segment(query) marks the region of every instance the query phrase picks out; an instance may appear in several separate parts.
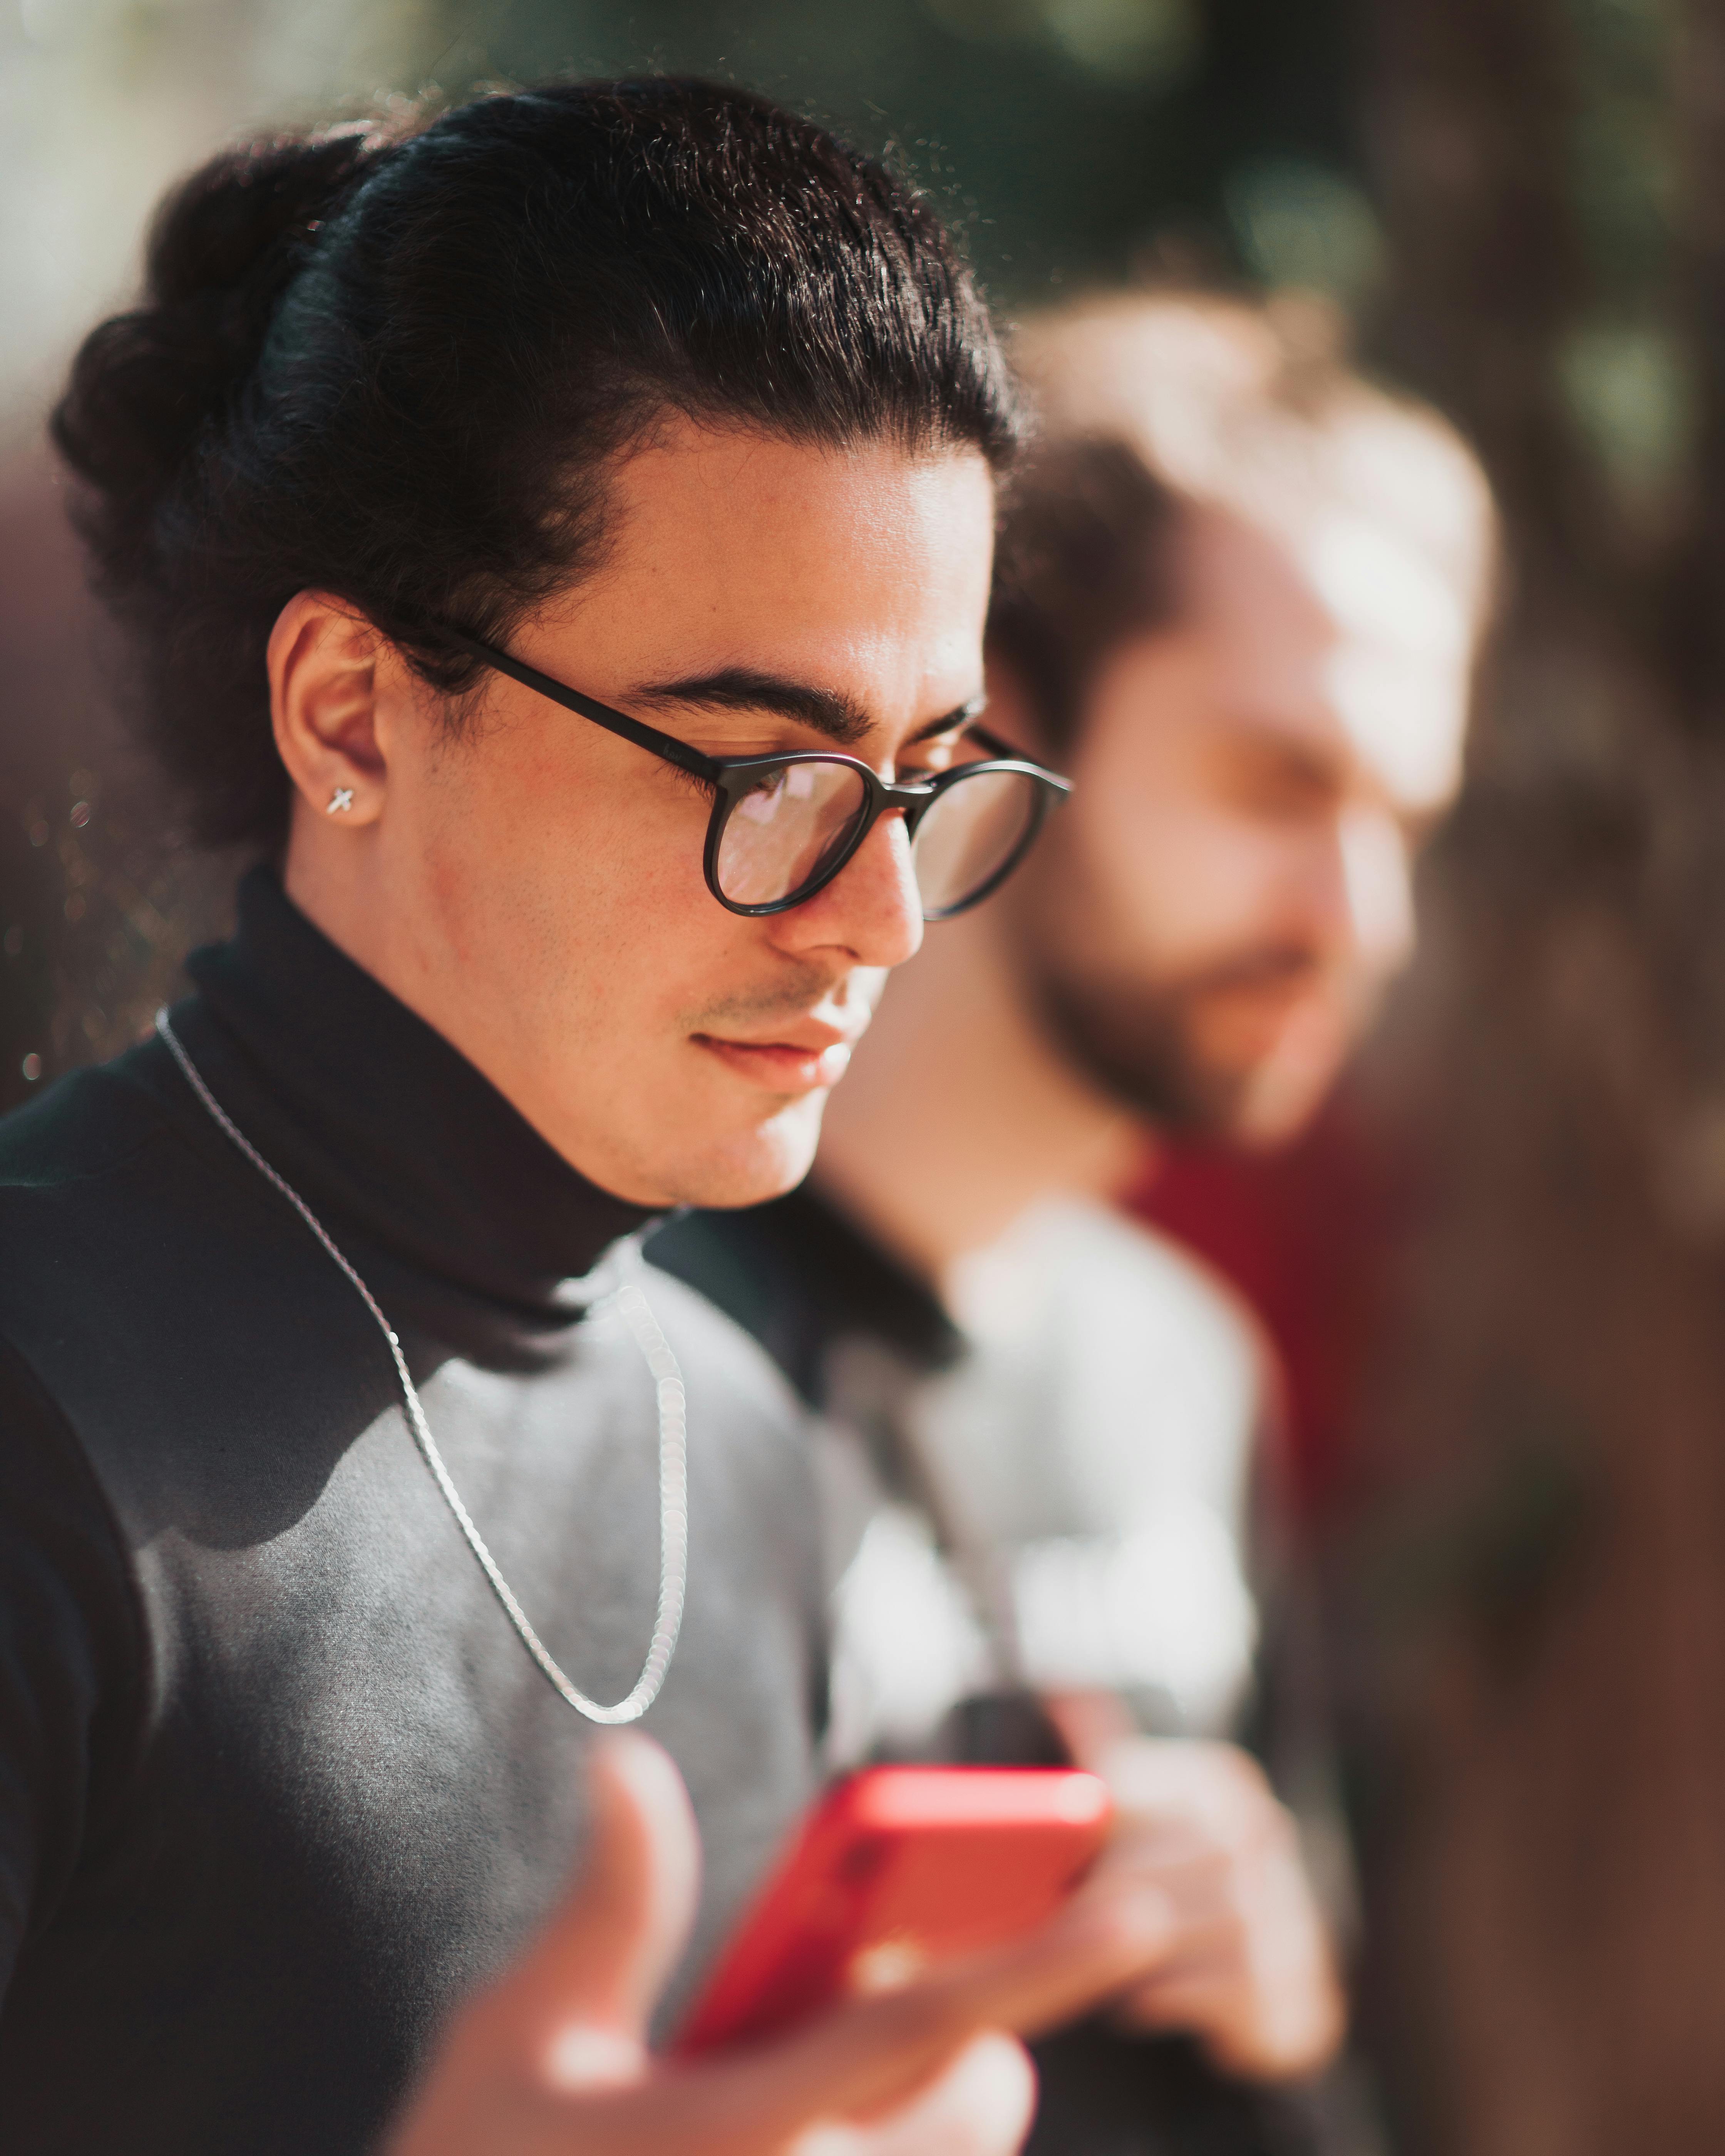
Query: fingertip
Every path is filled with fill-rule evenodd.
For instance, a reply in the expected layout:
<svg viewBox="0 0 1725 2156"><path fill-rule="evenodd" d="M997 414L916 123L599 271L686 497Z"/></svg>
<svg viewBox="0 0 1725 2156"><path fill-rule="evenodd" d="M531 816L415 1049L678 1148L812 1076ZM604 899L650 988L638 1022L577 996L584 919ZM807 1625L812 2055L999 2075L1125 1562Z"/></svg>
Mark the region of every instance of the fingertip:
<svg viewBox="0 0 1725 2156"><path fill-rule="evenodd" d="M644 2028L655 1999L681 1950L695 1914L701 1856L692 1810L676 1768L660 1747L639 1735L607 1732L593 1743L585 1761L590 1828L570 1890L508 1982L557 2030L585 2025L634 2034Z"/></svg>
<svg viewBox="0 0 1725 2156"><path fill-rule="evenodd" d="M680 1784L680 1778L672 1760L661 1745L640 1730L626 1727L604 1727L593 1732L591 1742L591 1770L629 1779L669 1777Z"/></svg>
<svg viewBox="0 0 1725 2156"><path fill-rule="evenodd" d="M940 2071L906 2102L847 2121L829 2121L804 2132L791 2143L788 2156L922 2156L922 2152L937 2148L945 2156L1004 2156L1020 2147L1034 2112L1037 2088L1034 2066L1022 2046L1003 2032L986 2031L973 2036Z"/></svg>
<svg viewBox="0 0 1725 2156"><path fill-rule="evenodd" d="M589 1786L597 1806L607 1815L606 1824L631 1822L646 1833L662 1852L686 1849L691 1862L698 1846L697 1830L687 1790L675 1762L661 1746L639 1732L608 1729L598 1733L593 1743L588 1767Z"/></svg>
<svg viewBox="0 0 1725 2156"><path fill-rule="evenodd" d="M602 1840L625 1840L639 1847L645 1866L658 1934L680 1938L691 1918L699 1892L701 1856L698 1830L685 1785L670 1753L651 1738L634 1730L605 1730L596 1736L592 1749L588 1775Z"/></svg>
<svg viewBox="0 0 1725 2156"><path fill-rule="evenodd" d="M693 1831L693 1815L685 1786L674 1761L662 1746L639 1730L602 1729L593 1738L588 1771L596 1792L623 1792L633 1810L658 1823L685 1825Z"/></svg>
<svg viewBox="0 0 1725 2156"><path fill-rule="evenodd" d="M985 2031L975 2037L959 2055L940 2086L951 2091L950 2102L986 2147L1015 2148L1029 2126L1038 2091L1034 2066L1024 2046L1002 2031Z"/></svg>

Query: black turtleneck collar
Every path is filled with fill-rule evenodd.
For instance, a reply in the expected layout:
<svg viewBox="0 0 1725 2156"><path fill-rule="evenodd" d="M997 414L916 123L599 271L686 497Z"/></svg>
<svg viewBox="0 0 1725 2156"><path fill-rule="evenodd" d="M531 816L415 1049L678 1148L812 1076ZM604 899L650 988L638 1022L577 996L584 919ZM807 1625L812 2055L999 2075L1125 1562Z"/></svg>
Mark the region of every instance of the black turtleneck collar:
<svg viewBox="0 0 1725 2156"><path fill-rule="evenodd" d="M341 1240L354 1238L385 1260L397 1290L411 1281L415 1317L434 1324L461 1310L511 1313L531 1328L567 1322L583 1305L562 1284L587 1273L606 1247L652 1218L649 1209L610 1196L571 1167L454 1047L331 942L286 897L273 870L258 867L239 886L238 928L231 941L194 952L187 966L201 996L174 1013L174 1023L217 1097L243 1132Z"/></svg>

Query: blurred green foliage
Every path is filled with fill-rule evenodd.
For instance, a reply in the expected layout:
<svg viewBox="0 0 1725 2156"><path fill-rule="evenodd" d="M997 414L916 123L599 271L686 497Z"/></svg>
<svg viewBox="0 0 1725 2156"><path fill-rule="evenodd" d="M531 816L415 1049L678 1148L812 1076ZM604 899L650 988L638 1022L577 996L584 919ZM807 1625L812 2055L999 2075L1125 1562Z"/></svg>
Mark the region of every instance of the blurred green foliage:
<svg viewBox="0 0 1725 2156"><path fill-rule="evenodd" d="M1656 507L1692 443L1693 397L1676 325L1671 321L1674 228L1678 180L1671 82L1678 25L1672 0L1564 0L1574 38L1575 118L1569 186L1594 285L1592 317L1574 333L1563 357L1563 391L1574 417L1593 443L1619 495L1632 511Z"/></svg>
<svg viewBox="0 0 1725 2156"><path fill-rule="evenodd" d="M432 70L445 87L557 72L617 73L654 68L701 73L751 84L893 157L930 192L959 229L992 294L1017 307L1086 282L1172 267L1284 280L1300 270L1348 290L1371 215L1358 180L1357 94L1346 0L880 0L853 10L790 0L735 0L719 8L696 0L494 0L488 8L448 6L449 42Z"/></svg>

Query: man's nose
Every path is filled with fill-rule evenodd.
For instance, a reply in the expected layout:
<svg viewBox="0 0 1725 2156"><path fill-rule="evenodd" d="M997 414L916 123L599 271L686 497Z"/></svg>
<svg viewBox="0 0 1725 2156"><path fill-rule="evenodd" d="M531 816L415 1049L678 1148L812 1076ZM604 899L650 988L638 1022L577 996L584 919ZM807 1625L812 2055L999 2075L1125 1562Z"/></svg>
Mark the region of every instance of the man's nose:
<svg viewBox="0 0 1725 2156"><path fill-rule="evenodd" d="M1356 806L1343 811L1337 830L1341 891L1350 941L1374 968L1387 973L1404 964L1411 954L1414 940L1410 854L1406 835L1395 817L1379 808Z"/></svg>
<svg viewBox="0 0 1725 2156"><path fill-rule="evenodd" d="M893 968L915 954L924 933L922 903L915 877L910 843L901 814L891 813L881 817L856 853L834 880L803 905L773 919L780 945L802 952L837 947L847 951L856 963L872 968Z"/></svg>

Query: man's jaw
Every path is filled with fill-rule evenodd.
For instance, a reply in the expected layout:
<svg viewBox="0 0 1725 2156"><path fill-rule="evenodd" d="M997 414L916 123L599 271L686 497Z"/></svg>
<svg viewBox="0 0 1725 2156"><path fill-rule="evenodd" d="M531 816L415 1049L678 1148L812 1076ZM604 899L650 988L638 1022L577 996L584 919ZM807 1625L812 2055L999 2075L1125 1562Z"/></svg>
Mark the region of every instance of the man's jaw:
<svg viewBox="0 0 1725 2156"><path fill-rule="evenodd" d="M1142 978L1080 980L1039 966L1030 984L1047 1034L1070 1063L1119 1106L1145 1117L1164 1132L1252 1142L1260 1084L1285 1060L1291 1040L1309 1031L1312 1015L1327 1005L1322 964L1301 953L1276 952L1225 964L1150 988Z"/></svg>

